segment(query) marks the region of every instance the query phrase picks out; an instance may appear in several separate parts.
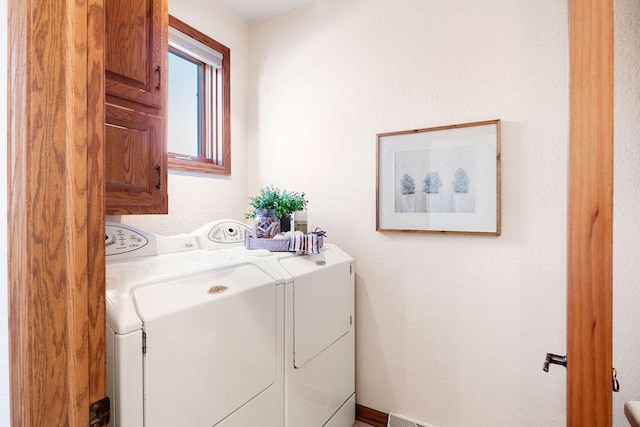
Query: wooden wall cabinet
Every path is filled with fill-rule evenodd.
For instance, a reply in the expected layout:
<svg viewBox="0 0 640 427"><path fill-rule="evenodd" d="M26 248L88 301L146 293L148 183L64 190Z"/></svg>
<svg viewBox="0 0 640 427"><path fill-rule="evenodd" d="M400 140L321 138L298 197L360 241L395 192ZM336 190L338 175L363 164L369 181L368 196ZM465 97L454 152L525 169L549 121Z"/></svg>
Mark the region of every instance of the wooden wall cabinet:
<svg viewBox="0 0 640 427"><path fill-rule="evenodd" d="M106 213L115 215L130 214L162 214L168 212L166 134L168 13L167 0L105 0L105 81L106 99L105 118L105 149Z"/></svg>

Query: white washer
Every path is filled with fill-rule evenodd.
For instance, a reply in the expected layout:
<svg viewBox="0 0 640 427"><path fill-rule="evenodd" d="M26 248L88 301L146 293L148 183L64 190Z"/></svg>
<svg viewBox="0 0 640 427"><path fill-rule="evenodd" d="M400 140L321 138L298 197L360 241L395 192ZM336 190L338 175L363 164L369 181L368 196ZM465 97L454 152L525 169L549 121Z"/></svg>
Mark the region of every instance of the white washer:
<svg viewBox="0 0 640 427"><path fill-rule="evenodd" d="M201 426L237 427L254 425L284 426L283 323L284 288L271 267L262 262L216 255L215 251L198 251L195 236L162 237L120 224L106 223L107 277L107 363L109 395L112 402L112 426L124 427ZM242 230L232 223L226 223L215 244L217 249L242 244Z"/></svg>
<svg viewBox="0 0 640 427"><path fill-rule="evenodd" d="M354 270L354 260L337 246L326 244L320 254L300 255L290 252L269 252L262 250L248 250L243 247L235 247L218 252L233 254L241 258L250 257L262 259L269 263L285 280L285 425L289 427L351 427L355 421L355 389ZM215 233L221 233L219 222L212 222L193 233L201 249L215 249ZM244 229L249 230L244 224L231 221Z"/></svg>

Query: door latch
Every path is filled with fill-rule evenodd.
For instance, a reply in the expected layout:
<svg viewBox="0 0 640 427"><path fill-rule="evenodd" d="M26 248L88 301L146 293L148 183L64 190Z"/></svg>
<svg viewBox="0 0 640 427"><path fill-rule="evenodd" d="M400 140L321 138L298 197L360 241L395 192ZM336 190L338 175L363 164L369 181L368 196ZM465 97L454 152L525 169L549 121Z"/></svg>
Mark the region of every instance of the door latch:
<svg viewBox="0 0 640 427"><path fill-rule="evenodd" d="M567 356L562 356L554 354L547 353L545 361L543 365L543 371L548 373L550 364L555 364L564 366L566 369L567 363ZM612 392L619 392L620 388L619 382L617 378L617 370L614 368L612 368Z"/></svg>
<svg viewBox="0 0 640 427"><path fill-rule="evenodd" d="M612 388L613 392L619 392L620 388L620 386L617 377L617 370L614 368L612 368Z"/></svg>
<svg viewBox="0 0 640 427"><path fill-rule="evenodd" d="M110 400L108 396L104 398L91 404L89 408L89 427L98 427L107 426L110 420Z"/></svg>
<svg viewBox="0 0 640 427"><path fill-rule="evenodd" d="M551 364L555 364L564 366L566 369L567 363L567 356L562 356L554 354L548 353L547 352L545 361L543 365L543 371L548 373L549 369L549 365Z"/></svg>

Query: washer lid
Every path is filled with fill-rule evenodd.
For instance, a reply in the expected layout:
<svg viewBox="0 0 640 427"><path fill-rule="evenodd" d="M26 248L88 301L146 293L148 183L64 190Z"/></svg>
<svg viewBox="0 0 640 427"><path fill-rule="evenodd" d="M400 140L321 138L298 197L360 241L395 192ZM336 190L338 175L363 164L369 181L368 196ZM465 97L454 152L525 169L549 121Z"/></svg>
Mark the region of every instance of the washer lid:
<svg viewBox="0 0 640 427"><path fill-rule="evenodd" d="M277 377L276 284L272 278L254 265L247 263L211 273L196 275L189 278L138 287L133 291L135 303L146 333L146 352L144 362L145 390L145 423L152 426L212 426L272 385Z"/></svg>
<svg viewBox="0 0 640 427"><path fill-rule="evenodd" d="M174 253L108 262L106 266L106 287L107 321L116 333L125 334L142 328L142 321L138 315L132 297L132 290L137 287L155 283L163 282L185 277L205 271L210 271L229 265L230 261L214 263L209 262L205 259L208 255L203 251L190 251L186 252Z"/></svg>

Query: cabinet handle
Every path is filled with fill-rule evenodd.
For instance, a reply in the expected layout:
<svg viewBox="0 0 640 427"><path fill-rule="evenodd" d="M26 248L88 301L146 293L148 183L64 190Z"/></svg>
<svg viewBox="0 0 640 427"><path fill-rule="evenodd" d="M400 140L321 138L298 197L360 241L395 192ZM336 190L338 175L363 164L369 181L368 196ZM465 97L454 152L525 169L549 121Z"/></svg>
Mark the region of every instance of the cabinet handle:
<svg viewBox="0 0 640 427"><path fill-rule="evenodd" d="M158 65L155 70L158 75L158 83L155 89L159 91L161 88L161 69L160 65Z"/></svg>
<svg viewBox="0 0 640 427"><path fill-rule="evenodd" d="M157 165L155 169L157 173L157 179L156 189L160 190L161 188L161 166L159 165Z"/></svg>

